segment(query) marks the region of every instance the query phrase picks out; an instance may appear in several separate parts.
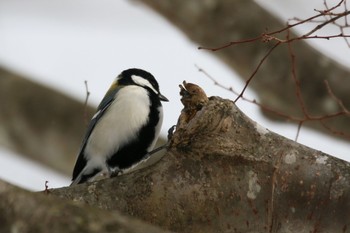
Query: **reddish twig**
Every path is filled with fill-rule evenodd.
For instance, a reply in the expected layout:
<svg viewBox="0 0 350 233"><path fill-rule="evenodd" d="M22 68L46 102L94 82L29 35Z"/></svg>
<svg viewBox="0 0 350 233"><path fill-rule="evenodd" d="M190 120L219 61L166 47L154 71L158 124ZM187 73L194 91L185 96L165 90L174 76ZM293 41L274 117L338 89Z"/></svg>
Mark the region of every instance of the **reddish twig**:
<svg viewBox="0 0 350 233"><path fill-rule="evenodd" d="M265 55L260 61L258 65L253 72L246 82L245 86L244 87L241 92L234 101L235 104L241 97L242 97L250 82L251 82L255 75L258 71L264 62L274 49L278 47L279 44L280 46L280 42L278 42L272 47L271 47Z"/></svg>
<svg viewBox="0 0 350 233"><path fill-rule="evenodd" d="M342 110L344 113L345 111L345 113L350 115L350 111L347 109L343 103L343 101L337 97L336 97L331 88L327 80L323 81L325 82L326 87L329 94L338 104Z"/></svg>
<svg viewBox="0 0 350 233"><path fill-rule="evenodd" d="M234 87L228 87L216 81L217 80L213 77L203 69L199 67L199 66L195 64L195 66L198 70L198 71L202 73L208 78L212 81L213 81L214 85L219 86L221 88L233 93L238 96L239 94L240 93L236 91L232 88Z"/></svg>
<svg viewBox="0 0 350 233"><path fill-rule="evenodd" d="M238 97L234 100L235 104L240 99L257 105L264 110L281 117L298 123L298 127L296 136L296 140L298 139L301 128L304 123L308 121L319 121L326 129L335 134L350 138L349 136L335 130L326 125L325 120L344 115L350 115L348 109L346 109L342 101L336 97L330 88L327 81L326 85L329 95L337 102L341 109L340 111L320 116L314 116L310 115L307 108L302 95L300 82L297 77L296 70L296 57L293 51L292 42L300 40L313 39L325 39L329 40L335 38L344 38L349 48L350 47L350 43L346 38L350 38L350 34L346 34L345 30L350 28L347 17L350 13L350 11L347 9L346 0L341 0L332 7L329 7L326 1L324 1L325 10L315 10L318 14L303 20L294 18L295 23L292 23L281 29L272 32L264 33L256 37L237 41L233 41L219 47L214 48L202 47L198 48L214 51L221 50L232 46L259 41L266 43L274 41L276 42L268 51L261 60L250 76L247 80L245 85L240 94L231 87L227 87L221 84L202 69L197 67L199 71L203 73L214 82L214 84L234 93ZM259 103L255 100L251 100L244 97L244 93L249 85L264 62L272 52L276 48L280 45L287 43L288 45L288 50L291 60L291 72L295 87L295 93L303 115L302 117L291 116L263 105ZM290 30L305 23L318 23L315 27L303 35L299 36L290 37ZM328 24L336 25L340 30L340 34L326 35L314 35ZM285 39L278 38L277 36L284 32L287 34ZM340 12L336 12L342 6L345 8ZM344 23L342 24L338 22L340 19L344 19Z"/></svg>
<svg viewBox="0 0 350 233"><path fill-rule="evenodd" d="M350 135L344 133L344 132L337 130L333 129L333 128L328 126L324 121L325 120L321 120L320 122L323 127L333 134L344 138L348 138L349 140L350 136Z"/></svg>
<svg viewBox="0 0 350 233"><path fill-rule="evenodd" d="M327 130L336 135L341 136L345 138L350 138L350 136L342 132L335 130L325 124L327 123L323 121L337 117L346 115L350 116L350 112L345 107L342 103L342 101L337 98L329 88L330 95L334 96L333 98L337 99L337 101L340 106L344 106L344 109L342 111L338 111L330 114L326 114L321 116L314 116L309 114L308 111L303 112L303 116L301 117L293 116L279 111L267 106L260 103L254 99L253 100L245 97L246 96L241 96L240 98L245 101L256 105L266 112L269 112L275 115L298 124L295 140L299 138L301 128L304 123L313 121L316 122L320 122L323 127ZM234 95L239 96L240 94L231 87L228 87L222 84L216 79L203 69L196 65L198 71L204 74L208 78L216 85L228 91L233 93ZM300 84L295 83L297 92L301 91L300 90ZM298 103L304 103L300 94L301 101ZM305 104L304 105L305 108Z"/></svg>
<svg viewBox="0 0 350 233"><path fill-rule="evenodd" d="M296 64L295 57L296 57L292 48L292 43L288 43L288 48L289 54L291 58L291 65L292 69L291 70L292 76L295 86L295 90L296 96L298 100L300 106L304 116L308 118L309 115L305 105L305 103L302 96L301 89L300 81L298 79L296 73ZM288 32L287 38L289 37L289 33Z"/></svg>
<svg viewBox="0 0 350 233"><path fill-rule="evenodd" d="M233 41L221 46L213 48L207 47L198 47L198 49L203 49L212 51L216 51L224 49L235 45L254 42L256 41L269 42L273 40L277 41L281 43L289 43L296 40L313 39L327 39L327 40L335 38L350 38L350 34L346 34L344 29L349 28L349 24L347 22L347 17L350 13L346 7L346 0L341 0L334 6L330 8L326 5L326 10L316 10L318 14L303 20L298 19L294 18L295 23L289 24L285 27L281 29L266 33L262 33L262 34L253 38L246 39L237 41ZM287 32L291 29L303 24L313 22L317 22L318 18L324 17L325 16L334 16L325 20L318 20L318 25L308 32L301 36L297 36L292 38L286 39L281 39L275 36L283 32ZM346 23L342 26L338 25L339 28L341 28L341 32L338 34L325 36L315 35L311 36L313 34L329 24L335 24L335 22L343 17ZM344 11L340 13L332 13L342 5L344 5ZM347 44L350 43L346 40Z"/></svg>

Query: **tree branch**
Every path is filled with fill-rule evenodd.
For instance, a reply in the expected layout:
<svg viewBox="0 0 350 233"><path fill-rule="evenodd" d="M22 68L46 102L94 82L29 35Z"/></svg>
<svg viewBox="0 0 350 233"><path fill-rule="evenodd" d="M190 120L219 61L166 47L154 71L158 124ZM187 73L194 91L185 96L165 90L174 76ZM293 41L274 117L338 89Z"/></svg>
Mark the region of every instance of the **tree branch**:
<svg viewBox="0 0 350 233"><path fill-rule="evenodd" d="M161 231L119 214L119 212L175 232L270 232L345 232L350 224L348 216L350 209L350 176L349 163L312 149L280 136L262 127L243 114L232 101L215 97L207 98L204 91L194 84L183 82L185 88L181 88L182 102L185 106L181 113L179 120L165 156L155 165L124 175L91 183L57 189L47 189L40 193L24 192L0 181L0 231L8 232L12 229L19 229L23 232L160 232Z"/></svg>
<svg viewBox="0 0 350 233"><path fill-rule="evenodd" d="M140 0L156 10L183 31L189 38L202 47L211 48L216 51L214 54L220 57L246 80L251 76L257 66L271 46L269 42L275 42L282 39L285 33L291 28L323 16L326 12L318 12L314 17L285 26L260 7L253 1L238 1L222 0L209 2L204 1L168 0L161 1L149 0ZM342 100L345 107L350 108L350 100L348 96L350 85L350 79L346 78L350 76L349 69L320 53L307 44L298 36L291 33L289 39L275 49L264 62L255 75L254 80L248 85L255 90L259 97L259 103L269 109L294 118L302 118L303 114L294 90L294 82L292 78L290 63L290 56L286 42L293 42L293 50L297 58L295 62L298 69L297 74L305 106L310 116L325 116L340 109L336 102L332 102L323 81L327 80L338 98ZM333 131L341 131L345 135L350 135L350 121L349 117L339 117L327 120L327 125ZM303 126L311 127L323 132L332 133L317 121L304 122ZM337 35L323 36L310 36L310 38L322 38L327 39L347 36L341 33ZM281 120L282 118L262 109L266 115L276 120ZM329 24L334 24L336 19L341 16L334 15L335 20L330 20ZM328 7L328 12L338 6ZM350 13L345 9L344 18ZM250 43L253 41L259 41L259 43ZM340 0L338 5L343 3ZM280 35L278 39L276 33Z"/></svg>
<svg viewBox="0 0 350 233"><path fill-rule="evenodd" d="M43 193L32 193L18 188L8 184L0 180L0 232L14 232L59 233L65 232L70 233L79 233L83 232L90 233L139 233L144 232L165 233L167 232L130 217L124 216L117 211L112 212L75 203L63 200L53 196L49 196Z"/></svg>
<svg viewBox="0 0 350 233"><path fill-rule="evenodd" d="M296 143L269 131L248 118L231 101L213 97L195 113L193 119L182 114L194 115L183 109L175 132L171 140L169 149L163 159L153 166L125 175L88 184L52 190L50 194L66 199L84 203L111 211L118 210L169 230L180 232L282 232L340 232L350 226L350 219L346 216L350 211L350 199L349 166L346 162ZM180 119L190 119L188 122Z"/></svg>
<svg viewBox="0 0 350 233"><path fill-rule="evenodd" d="M70 174L76 157L77 149L80 145L82 136L85 131L84 114L92 116L94 109L90 106L84 106L82 103L52 89L31 81L20 76L0 68L0 104L1 108L0 119L0 145L27 156L32 159L38 161L63 173ZM84 85L82 82L82 91Z"/></svg>

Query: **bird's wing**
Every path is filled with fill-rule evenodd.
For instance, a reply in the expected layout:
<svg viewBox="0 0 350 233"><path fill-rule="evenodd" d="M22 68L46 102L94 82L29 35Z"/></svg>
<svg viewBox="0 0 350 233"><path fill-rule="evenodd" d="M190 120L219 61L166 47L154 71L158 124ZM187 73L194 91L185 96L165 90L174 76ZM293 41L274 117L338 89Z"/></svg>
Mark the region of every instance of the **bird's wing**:
<svg viewBox="0 0 350 233"><path fill-rule="evenodd" d="M72 180L74 181L84 169L87 163L87 159L85 156L84 151L88 140L94 128L104 113L109 107L113 101L117 93L120 89L117 85L113 86L112 84L112 86L108 91L102 100L97 109L96 113L91 120L89 124L79 152L75 165L73 172Z"/></svg>

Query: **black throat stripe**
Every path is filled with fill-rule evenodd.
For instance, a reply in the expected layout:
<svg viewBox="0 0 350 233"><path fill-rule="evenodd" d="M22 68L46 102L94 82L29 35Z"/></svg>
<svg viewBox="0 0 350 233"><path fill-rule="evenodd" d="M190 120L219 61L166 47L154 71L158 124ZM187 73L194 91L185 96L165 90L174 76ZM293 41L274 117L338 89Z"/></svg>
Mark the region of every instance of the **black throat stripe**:
<svg viewBox="0 0 350 233"><path fill-rule="evenodd" d="M107 160L107 164L112 170L117 168L121 169L125 169L129 168L133 165L136 164L143 159L148 152L147 148L152 144L155 137L155 130L157 125L159 121L159 113L158 108L161 104L159 98L153 91L149 90L148 91L151 103L150 110L148 117L149 121L141 128L138 134L137 138L125 145L121 148Z"/></svg>

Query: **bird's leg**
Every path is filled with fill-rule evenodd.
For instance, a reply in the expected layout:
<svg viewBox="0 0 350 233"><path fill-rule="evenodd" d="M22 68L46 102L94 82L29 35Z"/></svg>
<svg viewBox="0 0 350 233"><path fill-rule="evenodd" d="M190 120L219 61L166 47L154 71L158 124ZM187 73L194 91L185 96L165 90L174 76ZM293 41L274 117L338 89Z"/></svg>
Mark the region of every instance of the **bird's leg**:
<svg viewBox="0 0 350 233"><path fill-rule="evenodd" d="M123 172L120 168L116 167L117 168L112 168L108 167L108 171L110 179L111 177L115 177L123 174Z"/></svg>
<svg viewBox="0 0 350 233"><path fill-rule="evenodd" d="M162 150L167 148L169 145L171 139L173 135L175 127L177 126L175 125L174 125L170 128L169 128L167 137L168 141L168 142L161 146L149 152L148 153L147 157L149 157L154 154Z"/></svg>
<svg viewBox="0 0 350 233"><path fill-rule="evenodd" d="M174 125L168 129L168 136L167 134L168 144L169 142L172 138L174 133L174 131L176 127L176 125Z"/></svg>

